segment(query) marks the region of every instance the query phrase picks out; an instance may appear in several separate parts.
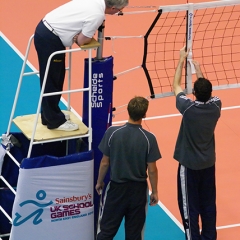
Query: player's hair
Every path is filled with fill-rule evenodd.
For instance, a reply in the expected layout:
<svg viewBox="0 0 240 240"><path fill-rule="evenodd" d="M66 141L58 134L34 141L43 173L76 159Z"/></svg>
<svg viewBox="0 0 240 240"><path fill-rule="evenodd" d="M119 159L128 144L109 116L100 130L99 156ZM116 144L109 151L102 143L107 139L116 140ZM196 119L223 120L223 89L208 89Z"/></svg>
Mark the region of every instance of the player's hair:
<svg viewBox="0 0 240 240"><path fill-rule="evenodd" d="M133 121L137 121L145 117L147 110L148 110L149 102L146 98L138 96L136 96L129 101L127 109L128 111L129 116Z"/></svg>
<svg viewBox="0 0 240 240"><path fill-rule="evenodd" d="M212 84L208 79L204 78L199 78L195 81L194 86L194 94L197 100L204 102L206 102L210 99L212 91Z"/></svg>
<svg viewBox="0 0 240 240"><path fill-rule="evenodd" d="M106 6L107 7L111 8L112 7L116 7L117 9L121 9L128 5L128 2L130 1L126 0L105 0Z"/></svg>

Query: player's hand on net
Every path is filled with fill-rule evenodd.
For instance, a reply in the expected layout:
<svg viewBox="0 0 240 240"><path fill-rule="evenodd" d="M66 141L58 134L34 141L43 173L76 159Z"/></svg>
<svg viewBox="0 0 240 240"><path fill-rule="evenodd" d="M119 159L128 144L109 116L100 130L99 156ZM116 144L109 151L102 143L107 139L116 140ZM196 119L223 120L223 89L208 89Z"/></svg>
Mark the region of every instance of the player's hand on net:
<svg viewBox="0 0 240 240"><path fill-rule="evenodd" d="M193 63L196 70L199 69L200 69L200 63L198 61L192 60L192 64Z"/></svg>
<svg viewBox="0 0 240 240"><path fill-rule="evenodd" d="M187 49L187 51L185 46L181 49L180 50L180 60L183 60L184 61L187 57L189 53L190 49Z"/></svg>
<svg viewBox="0 0 240 240"><path fill-rule="evenodd" d="M204 77L203 76L203 74L201 70L200 65L198 61L192 60L192 64L194 65L196 72L198 78Z"/></svg>

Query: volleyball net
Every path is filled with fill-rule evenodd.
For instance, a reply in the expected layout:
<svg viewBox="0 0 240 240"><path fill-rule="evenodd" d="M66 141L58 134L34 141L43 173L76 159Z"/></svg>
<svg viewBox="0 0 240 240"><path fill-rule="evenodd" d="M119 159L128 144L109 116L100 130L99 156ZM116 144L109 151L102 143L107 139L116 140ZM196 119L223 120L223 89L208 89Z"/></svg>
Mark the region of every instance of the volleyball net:
<svg viewBox="0 0 240 240"><path fill-rule="evenodd" d="M191 64L192 59L196 60L200 63L204 76L211 81L214 89L218 89L235 88L240 87L240 69L239 65L240 61L240 1L236 0L229 0L227 1L219 1L191 4L174 5L159 7L157 11L157 15L152 24L144 36L144 52L143 56L142 67L147 78L150 91L150 97L155 98L164 97L173 95L172 83L179 57L179 50L184 46L191 49L185 67L183 86L187 94L192 92L192 86L196 78L193 74L193 68Z"/></svg>

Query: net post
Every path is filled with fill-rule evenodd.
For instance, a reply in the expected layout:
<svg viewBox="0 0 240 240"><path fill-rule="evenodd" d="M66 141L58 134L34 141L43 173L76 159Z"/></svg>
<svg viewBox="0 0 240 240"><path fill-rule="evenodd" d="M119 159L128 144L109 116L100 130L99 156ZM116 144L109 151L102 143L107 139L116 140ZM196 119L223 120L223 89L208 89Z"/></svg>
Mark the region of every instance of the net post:
<svg viewBox="0 0 240 240"><path fill-rule="evenodd" d="M193 93L192 92L192 74L190 62L192 61L192 52L193 34L193 24L194 16L193 3L189 3L188 5L187 18L187 39L186 50L189 49L190 49L186 62L186 88L187 94Z"/></svg>
<svg viewBox="0 0 240 240"><path fill-rule="evenodd" d="M102 54L103 56L103 42L104 34L105 22L105 20L99 28L98 31L98 41L100 44L100 45L97 50L97 54L96 58L97 60L101 60L103 58Z"/></svg>

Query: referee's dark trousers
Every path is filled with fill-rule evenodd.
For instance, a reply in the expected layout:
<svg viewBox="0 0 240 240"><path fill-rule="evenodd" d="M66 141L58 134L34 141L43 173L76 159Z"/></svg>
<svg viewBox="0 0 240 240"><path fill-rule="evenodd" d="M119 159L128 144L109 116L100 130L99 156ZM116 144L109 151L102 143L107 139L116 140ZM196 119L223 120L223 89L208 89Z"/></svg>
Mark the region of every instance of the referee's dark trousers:
<svg viewBox="0 0 240 240"><path fill-rule="evenodd" d="M34 42L38 57L39 64L40 80L40 86L42 87L43 82L47 63L49 56L54 52L62 50L65 50L65 48L61 41L59 37L52 32L40 21L40 22L36 28L34 36ZM59 102L62 95L56 95L48 97L43 97L42 101L41 110L42 124L47 125L48 129L53 129L58 127L63 124L66 120L64 115L61 111L59 107ZM58 54L53 57L51 61L44 92L47 93L62 91L63 87L64 80L65 74L65 54Z"/></svg>

